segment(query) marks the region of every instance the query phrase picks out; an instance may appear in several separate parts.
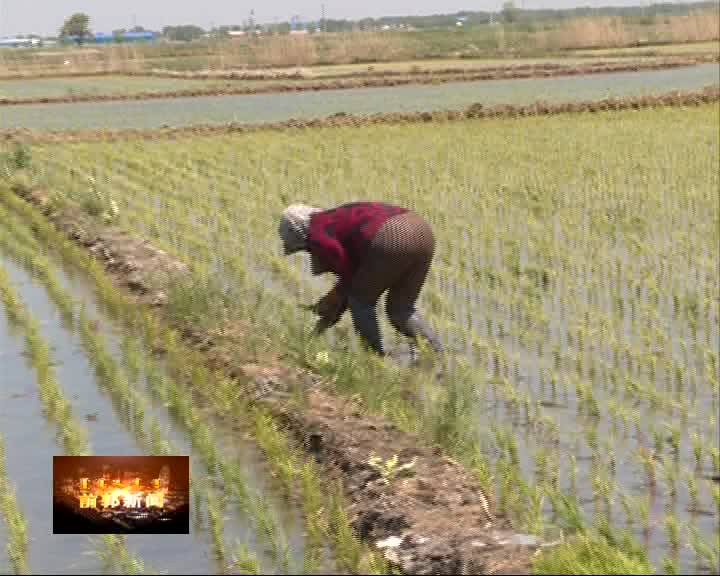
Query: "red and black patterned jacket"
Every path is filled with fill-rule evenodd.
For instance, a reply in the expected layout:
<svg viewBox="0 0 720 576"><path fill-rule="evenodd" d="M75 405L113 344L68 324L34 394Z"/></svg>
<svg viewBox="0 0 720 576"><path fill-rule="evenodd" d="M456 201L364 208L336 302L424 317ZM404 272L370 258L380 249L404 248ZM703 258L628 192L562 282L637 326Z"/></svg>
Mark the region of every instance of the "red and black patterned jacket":
<svg viewBox="0 0 720 576"><path fill-rule="evenodd" d="M346 288L363 260L371 241L384 222L393 216L409 212L404 208L380 202L356 202L346 204L330 209L312 215L308 237L309 248L312 255L321 261L326 269L336 274L339 278L339 288Z"/></svg>

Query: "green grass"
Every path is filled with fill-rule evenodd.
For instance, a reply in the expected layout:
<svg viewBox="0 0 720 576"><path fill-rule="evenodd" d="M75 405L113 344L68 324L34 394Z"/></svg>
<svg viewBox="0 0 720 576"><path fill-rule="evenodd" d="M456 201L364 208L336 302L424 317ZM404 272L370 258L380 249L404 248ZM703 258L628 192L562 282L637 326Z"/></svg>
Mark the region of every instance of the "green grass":
<svg viewBox="0 0 720 576"><path fill-rule="evenodd" d="M656 573L643 551L638 550L631 544L620 546L601 537L582 534L573 538L542 554L533 564L533 573L539 575L548 574L628 574L639 575Z"/></svg>
<svg viewBox="0 0 720 576"><path fill-rule="evenodd" d="M601 57L619 58L632 56L643 57L653 56L688 55L703 54L716 55L720 53L720 41L712 41L710 42L696 42L677 44L670 44L645 47L609 48L586 50L577 50L569 53L575 56L590 57Z"/></svg>
<svg viewBox="0 0 720 576"><path fill-rule="evenodd" d="M7 540L5 547L7 554L15 574L28 574L29 570L27 554L29 542L28 536L27 521L17 501L15 491L7 472L5 457L5 439L0 434L0 512L7 530Z"/></svg>

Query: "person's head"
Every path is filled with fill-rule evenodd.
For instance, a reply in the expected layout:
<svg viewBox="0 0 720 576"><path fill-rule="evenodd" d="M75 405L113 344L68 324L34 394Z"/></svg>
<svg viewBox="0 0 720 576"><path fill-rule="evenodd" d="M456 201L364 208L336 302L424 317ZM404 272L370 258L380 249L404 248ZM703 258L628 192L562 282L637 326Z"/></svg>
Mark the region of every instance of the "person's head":
<svg viewBox="0 0 720 576"><path fill-rule="evenodd" d="M307 241L310 224L310 219L313 214L321 211L321 209L303 204L292 204L283 212L278 231L283 243L285 255L289 255L300 251L307 250Z"/></svg>

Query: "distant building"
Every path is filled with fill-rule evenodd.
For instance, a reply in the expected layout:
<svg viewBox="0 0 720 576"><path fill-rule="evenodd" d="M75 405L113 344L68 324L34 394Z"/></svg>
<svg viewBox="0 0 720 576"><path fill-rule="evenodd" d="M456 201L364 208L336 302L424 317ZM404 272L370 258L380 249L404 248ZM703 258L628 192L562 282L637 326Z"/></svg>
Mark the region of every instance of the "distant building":
<svg viewBox="0 0 720 576"><path fill-rule="evenodd" d="M293 30L290 30L290 34L293 35L304 35L308 34L308 31L305 29L297 29Z"/></svg>
<svg viewBox="0 0 720 576"><path fill-rule="evenodd" d="M157 33L150 31L144 31L140 32L126 32L119 37L122 42L151 42L157 40L159 35Z"/></svg>
<svg viewBox="0 0 720 576"><path fill-rule="evenodd" d="M231 37L241 37L246 35L246 32L243 30L231 30L226 33Z"/></svg>
<svg viewBox="0 0 720 576"><path fill-rule="evenodd" d="M131 43L154 42L158 40L159 36L156 32L148 31L140 32L125 32L116 35L104 33L96 33L83 38L79 36L66 36L61 40L65 43L101 44L122 43Z"/></svg>
<svg viewBox="0 0 720 576"><path fill-rule="evenodd" d="M12 37L10 38L4 38L0 39L0 47L16 48L23 47L34 47L42 45L42 41L38 38L30 38Z"/></svg>

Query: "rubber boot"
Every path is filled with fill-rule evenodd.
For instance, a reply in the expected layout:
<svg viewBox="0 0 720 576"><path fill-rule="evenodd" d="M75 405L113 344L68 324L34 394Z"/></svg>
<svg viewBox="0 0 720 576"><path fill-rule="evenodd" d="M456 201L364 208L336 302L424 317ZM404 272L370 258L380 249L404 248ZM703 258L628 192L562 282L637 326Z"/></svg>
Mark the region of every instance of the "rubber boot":
<svg viewBox="0 0 720 576"><path fill-rule="evenodd" d="M417 312L413 312L406 322L407 330L413 337L422 336L426 338L434 352L438 354L443 352L444 349L439 339L428 323L417 313Z"/></svg>
<svg viewBox="0 0 720 576"><path fill-rule="evenodd" d="M382 344L382 340L375 305L367 304L349 296L348 301L354 326L356 330L367 345L378 354L381 356L385 356Z"/></svg>

